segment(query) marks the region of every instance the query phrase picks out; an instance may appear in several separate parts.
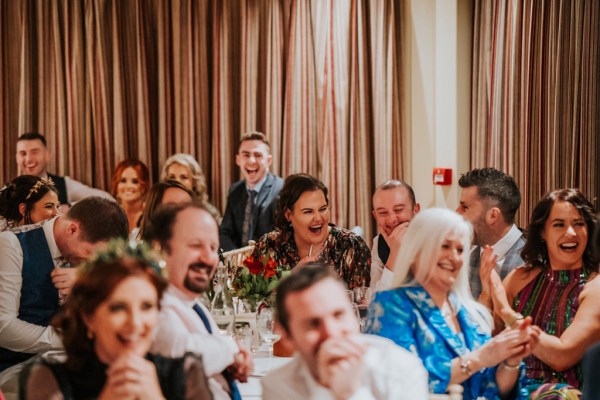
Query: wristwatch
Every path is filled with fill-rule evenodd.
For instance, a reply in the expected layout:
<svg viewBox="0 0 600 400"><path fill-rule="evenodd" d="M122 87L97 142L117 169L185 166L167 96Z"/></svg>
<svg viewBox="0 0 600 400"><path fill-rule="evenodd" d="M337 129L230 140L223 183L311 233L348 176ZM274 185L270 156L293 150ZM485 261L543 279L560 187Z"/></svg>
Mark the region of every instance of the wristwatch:
<svg viewBox="0 0 600 400"><path fill-rule="evenodd" d="M516 321L524 319L524 317L521 313L517 312L514 312L511 317L509 321L505 322L505 326L508 327L512 327L512 326Z"/></svg>

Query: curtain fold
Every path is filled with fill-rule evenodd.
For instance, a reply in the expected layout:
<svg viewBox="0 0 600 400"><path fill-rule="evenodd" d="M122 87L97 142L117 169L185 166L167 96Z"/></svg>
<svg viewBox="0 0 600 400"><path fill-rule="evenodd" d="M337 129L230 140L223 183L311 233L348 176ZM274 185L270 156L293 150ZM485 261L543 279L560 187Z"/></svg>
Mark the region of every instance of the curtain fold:
<svg viewBox="0 0 600 400"><path fill-rule="evenodd" d="M125 158L138 158L147 164L156 180L165 159L176 152L192 153L205 171L212 202L223 209L229 185L240 177L234 161L240 135L251 130L263 131L272 143L273 171L282 176L302 171L321 178L329 186L333 222L345 227L363 226L367 241L372 236L371 195L375 185L392 178L403 179L405 158L401 88L401 36L402 0L301 1L297 0L225 1L163 0L59 0L50 2L40 1L0 2L0 29L2 42L0 93L3 112L0 119L3 177L5 181L17 174L13 153L17 136L26 131L40 131L47 136L52 156L51 170L107 190L114 165Z"/></svg>
<svg viewBox="0 0 600 400"><path fill-rule="evenodd" d="M600 172L599 150L600 114L600 63L599 58L600 38L600 2L555 0L542 1L506 0L475 2L473 45L471 167L493 166L514 176L521 190L522 202L518 217L519 225L526 226L533 208L545 193L558 188L578 187L594 201L597 209Z"/></svg>

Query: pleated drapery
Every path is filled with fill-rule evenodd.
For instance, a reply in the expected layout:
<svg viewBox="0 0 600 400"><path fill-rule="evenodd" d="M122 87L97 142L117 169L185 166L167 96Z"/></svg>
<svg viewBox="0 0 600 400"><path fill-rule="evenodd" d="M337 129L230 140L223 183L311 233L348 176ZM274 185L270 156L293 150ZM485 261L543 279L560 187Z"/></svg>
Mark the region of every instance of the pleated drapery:
<svg viewBox="0 0 600 400"><path fill-rule="evenodd" d="M363 226L367 240L372 236L371 195L375 186L387 179L403 178L404 146L401 65L402 0L301 1L297 0L229 1L155 0L56 0L50 1L0 1L1 79L0 147L3 180L7 181L18 174L13 157L16 139L24 131L38 131L46 134L52 154L51 170L106 190L115 164L125 158L137 158L148 164L155 179L165 158L178 151L194 154L207 175L211 200L223 209L229 185L240 177L234 159L240 135L247 131L263 131L271 141L274 160L273 171L282 176L302 171L321 178L331 190L332 221L344 227Z"/></svg>
<svg viewBox="0 0 600 400"><path fill-rule="evenodd" d="M533 208L546 192L559 188L578 187L598 206L598 192L600 188L600 29L600 1L543 0L475 1L473 47L471 160L472 167L493 166L514 176L521 190L522 202L518 217L521 226L526 226Z"/></svg>

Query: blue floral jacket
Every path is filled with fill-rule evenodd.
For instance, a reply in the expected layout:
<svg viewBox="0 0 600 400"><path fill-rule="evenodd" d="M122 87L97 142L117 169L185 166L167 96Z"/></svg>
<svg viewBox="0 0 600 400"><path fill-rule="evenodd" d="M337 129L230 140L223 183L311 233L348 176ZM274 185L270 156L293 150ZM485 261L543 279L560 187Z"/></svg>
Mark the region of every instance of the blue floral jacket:
<svg viewBox="0 0 600 400"><path fill-rule="evenodd" d="M435 393L445 393L451 377L451 361L458 356L462 356L484 345L492 336L484 329L480 328L466 309L459 304L455 295L449 295L454 309L458 309L457 318L461 327L464 340L448 326L442 314L429 295L421 286L416 287L403 287L377 293L370 307L367 322L367 332L389 338L397 344L418 355L429 373L429 391ZM495 379L496 367L479 370L463 383L465 400L483 398L491 400L500 398ZM520 384L524 383L524 374L521 370Z"/></svg>

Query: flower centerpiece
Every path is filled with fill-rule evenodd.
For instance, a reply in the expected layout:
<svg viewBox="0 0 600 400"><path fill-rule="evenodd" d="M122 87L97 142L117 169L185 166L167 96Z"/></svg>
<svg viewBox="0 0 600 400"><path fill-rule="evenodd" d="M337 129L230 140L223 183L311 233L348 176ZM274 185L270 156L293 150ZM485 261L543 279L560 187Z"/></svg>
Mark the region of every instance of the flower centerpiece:
<svg viewBox="0 0 600 400"><path fill-rule="evenodd" d="M236 296L247 301L254 310L259 302L267 303L270 307L273 299L274 290L279 283L280 280L290 274L290 268L286 265L278 265L274 259L263 256L256 260L253 256L249 256L243 261L242 266L237 268L233 281L233 291Z"/></svg>

